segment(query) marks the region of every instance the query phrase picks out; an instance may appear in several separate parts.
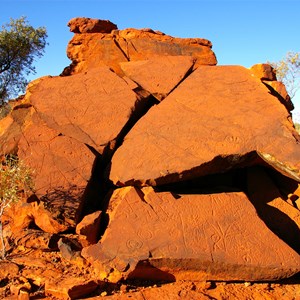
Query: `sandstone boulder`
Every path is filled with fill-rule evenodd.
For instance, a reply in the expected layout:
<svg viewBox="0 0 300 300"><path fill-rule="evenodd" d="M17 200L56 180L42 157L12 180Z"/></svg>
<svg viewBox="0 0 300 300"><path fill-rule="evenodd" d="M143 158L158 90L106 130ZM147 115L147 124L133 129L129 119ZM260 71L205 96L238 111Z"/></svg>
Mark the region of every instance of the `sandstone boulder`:
<svg viewBox="0 0 300 300"><path fill-rule="evenodd" d="M60 222L65 222L71 226L75 226L75 218L83 198L86 187L91 175L93 164L96 156L89 150L87 146L50 128L35 114L32 117L32 122L24 131L20 140L18 155L33 171L36 194L45 204L47 210L52 212L52 217L48 218L49 223L54 225L52 221L54 214ZM35 214L36 221L40 227L48 221L43 214ZM37 206L37 211L41 210L41 206ZM39 216L41 219L38 223Z"/></svg>
<svg viewBox="0 0 300 300"><path fill-rule="evenodd" d="M288 94L285 86L282 82L274 81L263 81L269 89L273 95L277 96L281 102L285 105L288 110L288 111L292 111L294 108L294 106L289 95Z"/></svg>
<svg viewBox="0 0 300 300"><path fill-rule="evenodd" d="M186 56L168 56L164 57L159 57L149 58L148 60L140 61L134 61L122 63L120 64L122 69L126 76L130 78L135 82L139 84L144 90L148 91L159 100L164 99L185 77L188 72L192 69L194 61L193 61L192 57Z"/></svg>
<svg viewBox="0 0 300 300"><path fill-rule="evenodd" d="M110 177L116 184L153 185L160 185L189 179L209 174L223 172L237 166L243 166L257 163L258 156L264 161L280 172L300 182L300 154L298 141L299 137L290 121L290 115L277 98L269 94L268 90L260 80L252 76L248 69L238 66L201 66L186 79L160 104L151 108L148 112L133 128L126 137L124 143L116 152L112 160Z"/></svg>
<svg viewBox="0 0 300 300"><path fill-rule="evenodd" d="M251 72L258 78L262 80L272 81L276 81L276 73L274 69L271 65L267 64L254 64L250 69Z"/></svg>
<svg viewBox="0 0 300 300"><path fill-rule="evenodd" d="M35 88L34 92L30 98L31 103L37 111L38 115L46 122L49 127L66 136L64 139L71 138L97 149L101 154L107 146L107 148L113 148L116 139L123 128L129 120L136 108L140 102L136 94L129 88L127 83L112 72L106 67L94 69L85 73L67 77L58 77L48 78L40 82Z"/></svg>
<svg viewBox="0 0 300 300"><path fill-rule="evenodd" d="M104 235L99 243L83 249L82 255L102 271L100 275L113 281L123 277L128 278L176 280L235 280L258 281L273 280L290 276L300 271L300 256L289 247L265 226L262 220L258 217L254 208L243 193L223 193L207 195L175 195L169 192L157 193L150 187L139 190L132 187L126 187L115 191L110 201L109 213L110 223Z"/></svg>
<svg viewBox="0 0 300 300"><path fill-rule="evenodd" d="M97 243L99 236L100 231L101 211L97 211L93 213L85 216L79 224L77 224L76 229L76 233L80 236L80 240L83 245L86 246Z"/></svg>
<svg viewBox="0 0 300 300"><path fill-rule="evenodd" d="M70 31L76 33L109 33L113 30L117 30L117 26L108 20L101 20L97 19L85 18L77 17L79 18L75 18L71 19L68 23L69 28L70 26Z"/></svg>

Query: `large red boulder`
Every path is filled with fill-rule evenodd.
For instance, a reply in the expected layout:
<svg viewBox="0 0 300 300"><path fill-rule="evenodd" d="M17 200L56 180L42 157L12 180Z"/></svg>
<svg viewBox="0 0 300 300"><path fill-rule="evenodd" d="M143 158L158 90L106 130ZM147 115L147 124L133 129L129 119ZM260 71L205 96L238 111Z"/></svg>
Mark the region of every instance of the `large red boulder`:
<svg viewBox="0 0 300 300"><path fill-rule="evenodd" d="M88 18L78 17L72 19L68 22L68 26L69 26L71 32L78 33L109 33L113 30L117 30L117 26L113 23L108 20L104 20L94 19Z"/></svg>
<svg viewBox="0 0 300 300"><path fill-rule="evenodd" d="M65 136L55 130L50 128L39 118L37 114L32 115L32 123L25 128L19 143L18 155L33 172L33 177L36 195L44 202L48 209L58 218L64 218L66 222L75 226L75 218L82 200L89 180L90 180L95 156L86 145L70 137ZM51 218L49 220L40 214L41 219L39 219L41 224L52 223ZM46 231L47 225L44 225L46 228L42 228Z"/></svg>
<svg viewBox="0 0 300 300"><path fill-rule="evenodd" d="M201 66L187 78L160 104L151 108L147 114L136 124L126 137L123 144L116 152L112 160L110 177L116 184L153 185L160 185L190 179L204 175L222 172L238 166L244 166L257 163L258 156L274 168L291 178L300 181L300 154L299 137L292 124L290 114L277 98L271 95L263 83L257 78L253 77L248 69L240 66Z"/></svg>
<svg viewBox="0 0 300 300"><path fill-rule="evenodd" d="M102 67L83 73L67 77L58 77L46 78L34 87L34 91L30 97L30 100L40 117L46 122L48 126L65 136L70 137L94 148L102 154L105 148L113 148L117 137L130 118L139 102L137 95L132 90L125 81L112 72L106 67Z"/></svg>
<svg viewBox="0 0 300 300"><path fill-rule="evenodd" d="M156 193L150 186L139 190L132 187L117 189L112 196L108 212L110 221L107 230L99 243L83 249L83 256L101 270L100 275L113 281L117 280L123 277L128 278L178 280L235 280L258 281L273 280L290 276L300 271L300 256L290 248L270 230L258 216L254 207L243 193L221 193L208 195L198 194L175 195L169 192Z"/></svg>

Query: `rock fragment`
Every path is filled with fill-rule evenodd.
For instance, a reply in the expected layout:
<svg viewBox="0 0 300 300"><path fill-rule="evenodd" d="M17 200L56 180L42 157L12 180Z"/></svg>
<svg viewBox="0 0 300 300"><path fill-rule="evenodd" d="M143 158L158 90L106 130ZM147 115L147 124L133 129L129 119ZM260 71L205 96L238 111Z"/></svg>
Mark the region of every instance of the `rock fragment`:
<svg viewBox="0 0 300 300"><path fill-rule="evenodd" d="M124 74L140 85L144 89L148 91L153 95L159 100L164 99L180 82L191 69L193 66L194 61L192 57L188 56L159 56L157 57L149 58L148 60L134 61L123 63L120 64Z"/></svg>
<svg viewBox="0 0 300 300"><path fill-rule="evenodd" d="M76 226L76 233L80 236L80 240L83 245L86 246L97 243L99 236L100 231L101 211L97 211L93 213L85 216L81 222Z"/></svg>
<svg viewBox="0 0 300 300"><path fill-rule="evenodd" d="M77 17L79 18L75 18L71 19L68 23L69 28L70 26L70 31L76 33L109 33L113 30L117 30L117 26L113 23L108 20L103 20L87 18L83 18Z"/></svg>
<svg viewBox="0 0 300 300"><path fill-rule="evenodd" d="M53 296L59 299L64 299L69 300L78 299L83 297L93 292L97 287L97 283L91 280L86 280L83 278L74 277L70 277L62 280L55 280L55 279L47 281L45 287L45 294L48 296Z"/></svg>

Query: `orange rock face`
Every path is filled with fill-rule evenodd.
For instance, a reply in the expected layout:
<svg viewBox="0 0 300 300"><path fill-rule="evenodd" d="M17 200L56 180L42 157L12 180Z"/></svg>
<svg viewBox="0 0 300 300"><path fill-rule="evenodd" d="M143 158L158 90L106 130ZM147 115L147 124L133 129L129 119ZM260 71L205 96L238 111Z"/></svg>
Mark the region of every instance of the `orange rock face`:
<svg viewBox="0 0 300 300"><path fill-rule="evenodd" d="M202 65L215 65L217 61L214 53L211 49L212 45L210 41L198 38L176 38L148 29L126 29L124 30L116 30L111 33L91 33L75 34L69 43L67 51L68 57L72 60L72 64L64 72L65 75L83 72L89 69L103 65L111 67L114 71L123 76L123 73L119 64L122 62L142 60L147 60L156 56L191 56L195 61L195 66Z"/></svg>
<svg viewBox="0 0 300 300"><path fill-rule="evenodd" d="M112 270L116 273L124 273L131 278L135 277L145 279L151 277L156 278L160 276L166 280L174 278L178 280L186 279L195 280L234 280L261 281L273 279L299 272L300 268L300 256L273 234L259 218L245 195L241 193L223 193L212 195L179 195L175 196L168 192L156 193L149 187L139 191L132 187L127 187L115 191L110 201L110 223L100 243L84 249L83 254L89 261L100 263L103 269L108 271L108 278L114 278Z"/></svg>
<svg viewBox="0 0 300 300"><path fill-rule="evenodd" d="M102 153L105 147L110 147L110 143L114 142L118 135L129 119L133 111L139 100L136 94L130 89L125 81L112 72L106 67L94 69L89 72L68 77L62 77L46 78L34 87L34 92L29 99L41 118L46 122L49 127L54 129L60 133L92 147ZM61 107L61 103L64 103L64 108Z"/></svg>
<svg viewBox="0 0 300 300"><path fill-rule="evenodd" d="M76 212L80 205L85 189L90 178L95 155L89 150L87 146L50 128L35 114L32 118L32 123L24 131L18 146L19 148L18 155L34 172L33 174L35 183L36 195L46 201L48 207L52 207L53 212L60 216L65 211L68 218L74 221ZM41 218L41 223L47 222L47 218Z"/></svg>
<svg viewBox="0 0 300 300"><path fill-rule="evenodd" d="M125 75L141 86L145 90L149 92L153 95L159 100L163 99L185 78L187 74L192 68L194 64L192 57L186 56L171 56L161 57L157 57L149 58L148 60L140 61L136 61L121 63L121 68Z"/></svg>
<svg viewBox="0 0 300 300"><path fill-rule="evenodd" d="M265 161L284 174L299 180L300 155L299 146L295 138L296 134L292 124L288 120L289 114L283 105L274 97L270 95L266 87L257 79L251 76L250 70L237 66L201 66L177 87L161 104L150 109L146 116L140 120L127 136L125 142L117 151L112 159L111 178L116 184L142 184L159 185L213 173L221 172L225 169L246 163L250 165L254 161L246 162L247 153L255 152Z"/></svg>
<svg viewBox="0 0 300 300"><path fill-rule="evenodd" d="M109 33L113 30L117 30L117 26L108 20L103 20L87 18L82 18L78 17L80 18L75 18L71 19L68 23L69 28L70 26L70 31L76 33Z"/></svg>

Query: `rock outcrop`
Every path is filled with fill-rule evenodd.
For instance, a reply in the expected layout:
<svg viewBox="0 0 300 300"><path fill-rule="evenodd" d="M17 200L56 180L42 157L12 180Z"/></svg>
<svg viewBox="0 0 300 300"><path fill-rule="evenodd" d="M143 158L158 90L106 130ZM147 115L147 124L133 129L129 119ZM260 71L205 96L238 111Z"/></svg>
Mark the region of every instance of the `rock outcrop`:
<svg viewBox="0 0 300 300"><path fill-rule="evenodd" d="M62 299L106 295L132 279L147 281L205 280L214 281L273 281L288 278L300 272L300 145L300 138L293 125L291 113L293 106L283 84L278 82L273 69L268 64L258 64L249 69L239 66L217 66L210 40L195 38L175 38L150 29L130 29L118 30L116 25L108 21L85 18L74 18L68 24L74 35L66 52L73 63L64 70L62 75L44 77L30 83L24 98L16 102L11 113L0 121L0 155L15 155L34 171L35 194L11 206L3 216L5 248L11 256L12 263L1 264L1 279L6 287L5 293L21 297L38 296L40 289L44 291L42 297L52 296Z"/></svg>
<svg viewBox="0 0 300 300"><path fill-rule="evenodd" d="M90 25L86 27L94 28L94 23L90 20L84 21L80 17L70 21L69 25L71 31L76 32L69 44L67 50L67 54L72 64L64 70L63 74L67 75L86 71L93 68L105 65L111 68L118 74L122 76L125 75L120 67L120 63L124 62L146 60L158 56L192 56L195 60L195 67L202 65L215 65L217 61L214 53L211 49L213 44L206 39L196 38L175 38L160 32L149 29L143 29L139 30L135 29L115 30L108 31L104 33L97 31L97 33L88 33L83 29L86 23Z"/></svg>

